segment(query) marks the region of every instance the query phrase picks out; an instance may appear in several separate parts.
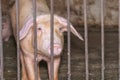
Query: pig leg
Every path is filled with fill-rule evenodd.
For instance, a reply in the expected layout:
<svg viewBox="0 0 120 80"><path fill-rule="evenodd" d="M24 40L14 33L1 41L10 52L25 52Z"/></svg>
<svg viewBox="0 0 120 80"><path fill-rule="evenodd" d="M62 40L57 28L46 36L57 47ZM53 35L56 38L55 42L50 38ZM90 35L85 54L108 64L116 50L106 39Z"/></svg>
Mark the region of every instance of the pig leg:
<svg viewBox="0 0 120 80"><path fill-rule="evenodd" d="M35 80L35 74L34 63L34 59L29 58L31 57L25 56L24 55L25 62L26 72L28 76L28 80ZM40 80L40 77L38 73L38 80ZM38 70L38 72L39 72L39 71Z"/></svg>
<svg viewBox="0 0 120 80"><path fill-rule="evenodd" d="M60 61L60 57L58 57L54 59L54 80L58 80L58 72ZM50 62L48 62L48 69L49 73L48 71L49 75L49 80L51 76L50 75Z"/></svg>
<svg viewBox="0 0 120 80"><path fill-rule="evenodd" d="M20 51L20 55L22 67L22 80L28 80L26 71L24 59L23 57L23 53L21 52Z"/></svg>

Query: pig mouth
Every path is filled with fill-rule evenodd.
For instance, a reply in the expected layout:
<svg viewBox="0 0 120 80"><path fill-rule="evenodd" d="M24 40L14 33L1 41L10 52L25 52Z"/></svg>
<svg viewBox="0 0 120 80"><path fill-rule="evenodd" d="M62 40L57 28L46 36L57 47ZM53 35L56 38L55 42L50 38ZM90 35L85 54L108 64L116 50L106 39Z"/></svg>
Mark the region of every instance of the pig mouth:
<svg viewBox="0 0 120 80"><path fill-rule="evenodd" d="M57 43L53 44L53 51L53 55L56 56L60 55L62 51L62 46L59 44L55 44ZM51 49L52 51L51 46L50 46L46 49L48 49L49 56L50 55L52 54L51 51L52 53Z"/></svg>

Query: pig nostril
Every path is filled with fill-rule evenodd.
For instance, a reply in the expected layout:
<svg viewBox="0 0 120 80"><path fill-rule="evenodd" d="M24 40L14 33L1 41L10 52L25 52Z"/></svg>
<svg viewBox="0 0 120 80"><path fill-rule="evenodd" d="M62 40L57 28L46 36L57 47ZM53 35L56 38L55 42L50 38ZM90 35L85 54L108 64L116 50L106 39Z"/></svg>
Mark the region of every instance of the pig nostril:
<svg viewBox="0 0 120 80"><path fill-rule="evenodd" d="M54 44L54 52L53 50L54 54L55 55L59 55L61 53L62 49L60 45L56 44ZM50 48L51 50L50 46L48 49L50 49L48 51L50 55L51 51Z"/></svg>
<svg viewBox="0 0 120 80"><path fill-rule="evenodd" d="M38 30L41 30L41 28L38 28Z"/></svg>

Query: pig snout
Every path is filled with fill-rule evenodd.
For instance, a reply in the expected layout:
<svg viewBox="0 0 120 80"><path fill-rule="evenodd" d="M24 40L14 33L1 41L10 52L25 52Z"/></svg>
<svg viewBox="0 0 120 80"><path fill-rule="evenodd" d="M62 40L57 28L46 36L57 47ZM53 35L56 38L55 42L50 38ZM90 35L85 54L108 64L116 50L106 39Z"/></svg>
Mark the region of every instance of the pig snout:
<svg viewBox="0 0 120 80"><path fill-rule="evenodd" d="M53 44L53 48L54 52L53 50L54 55L60 55L60 54L62 50L62 48L60 44ZM49 46L48 49L48 53L51 54L51 46Z"/></svg>

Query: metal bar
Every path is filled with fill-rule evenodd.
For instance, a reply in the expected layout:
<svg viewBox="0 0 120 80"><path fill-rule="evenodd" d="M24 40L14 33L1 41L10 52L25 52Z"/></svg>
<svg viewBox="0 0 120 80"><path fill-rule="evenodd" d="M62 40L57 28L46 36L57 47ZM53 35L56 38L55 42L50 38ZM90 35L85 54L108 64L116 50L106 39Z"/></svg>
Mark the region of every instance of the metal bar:
<svg viewBox="0 0 120 80"><path fill-rule="evenodd" d="M88 32L87 19L87 1L85 0L84 1L83 5L84 3L84 24L85 28L84 26L85 36L84 34L85 40L85 64L86 66L85 65L86 69L86 80L89 80L89 70L88 57L89 57L88 54Z"/></svg>
<svg viewBox="0 0 120 80"><path fill-rule="evenodd" d="M103 0L101 0L101 51L102 61L101 68L102 66L101 71L101 80L104 80L104 72L105 68L104 64L105 66L104 57L104 4Z"/></svg>
<svg viewBox="0 0 120 80"><path fill-rule="evenodd" d="M0 1L0 27L1 25L0 30L0 80L3 80L4 79L3 70L4 72L3 61L3 47L2 34L2 11L1 4L1 0Z"/></svg>
<svg viewBox="0 0 120 80"><path fill-rule="evenodd" d="M50 38L51 51L50 50L51 54L51 63L50 66L51 64L50 68L50 72L51 76L50 74L50 80L54 80L54 50L53 46L54 42L54 0L51 0L50 3L51 10L50 15L50 24L51 28L50 32L51 40Z"/></svg>
<svg viewBox="0 0 120 80"><path fill-rule="evenodd" d="M20 80L20 47L19 42L20 44L19 39L19 0L16 0L16 25L17 29L16 27L17 35L16 34L17 39L17 80Z"/></svg>
<svg viewBox="0 0 120 80"><path fill-rule="evenodd" d="M67 44L68 50L68 54L67 52L68 58L68 80L71 80L71 45L69 44L71 44L70 40L71 42L70 31L70 0L67 0L67 27L68 31L67 35L68 35L67 39L68 43L67 42L68 46Z"/></svg>
<svg viewBox="0 0 120 80"><path fill-rule="evenodd" d="M119 36L118 34L119 40L119 50L118 48L119 52L119 80L120 80L120 0L119 1Z"/></svg>
<svg viewBox="0 0 120 80"><path fill-rule="evenodd" d="M36 18L36 0L33 0L33 17L34 31L34 61L35 65L34 63L35 75L35 80L38 80L38 74L37 61L37 31Z"/></svg>

